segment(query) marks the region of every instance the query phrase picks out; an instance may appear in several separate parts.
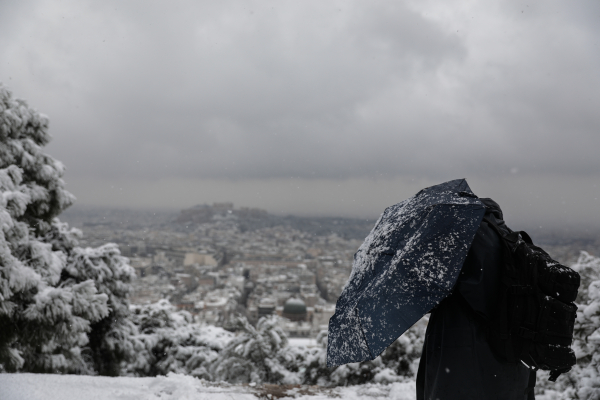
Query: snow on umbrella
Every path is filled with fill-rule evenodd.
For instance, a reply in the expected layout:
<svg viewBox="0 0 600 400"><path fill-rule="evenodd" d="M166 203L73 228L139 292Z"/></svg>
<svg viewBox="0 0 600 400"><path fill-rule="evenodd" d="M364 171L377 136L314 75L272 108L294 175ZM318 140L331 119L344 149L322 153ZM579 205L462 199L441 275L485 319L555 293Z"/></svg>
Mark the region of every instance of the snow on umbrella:
<svg viewBox="0 0 600 400"><path fill-rule="evenodd" d="M327 366L332 366L374 359L404 332L451 293L469 249L485 211L484 204L473 194L464 178L440 184L422 190L414 196L386 209L355 255L352 273L337 302L335 313L330 320L327 353Z"/></svg>

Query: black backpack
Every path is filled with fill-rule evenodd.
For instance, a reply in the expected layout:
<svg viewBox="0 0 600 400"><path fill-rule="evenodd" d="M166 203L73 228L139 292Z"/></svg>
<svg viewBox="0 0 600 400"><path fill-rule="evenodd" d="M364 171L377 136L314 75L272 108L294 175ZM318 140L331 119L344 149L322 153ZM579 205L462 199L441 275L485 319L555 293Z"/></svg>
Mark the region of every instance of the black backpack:
<svg viewBox="0 0 600 400"><path fill-rule="evenodd" d="M577 307L574 303L580 283L580 277L578 273L554 260L541 248L534 245L529 235L523 231L513 232L504 225L500 227L493 218L487 216L483 218L500 236L503 249L503 269L501 273L502 280L497 313L490 323L488 331L488 340L494 353L500 360L511 363L521 362L527 365L532 371L528 390L532 390L535 383L535 370L551 370L549 381L555 381L561 373L569 371L576 362L575 354L571 348Z"/></svg>

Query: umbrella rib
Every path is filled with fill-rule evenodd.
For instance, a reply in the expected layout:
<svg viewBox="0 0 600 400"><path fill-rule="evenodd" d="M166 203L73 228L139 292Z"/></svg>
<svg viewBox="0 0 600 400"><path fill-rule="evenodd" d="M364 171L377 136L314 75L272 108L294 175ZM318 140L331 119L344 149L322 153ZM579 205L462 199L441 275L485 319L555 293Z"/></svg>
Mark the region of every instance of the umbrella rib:
<svg viewBox="0 0 600 400"><path fill-rule="evenodd" d="M355 307L354 311L356 316L357 321L359 325L359 329L368 352L371 360L375 358L368 344L364 331L358 312L358 309Z"/></svg>

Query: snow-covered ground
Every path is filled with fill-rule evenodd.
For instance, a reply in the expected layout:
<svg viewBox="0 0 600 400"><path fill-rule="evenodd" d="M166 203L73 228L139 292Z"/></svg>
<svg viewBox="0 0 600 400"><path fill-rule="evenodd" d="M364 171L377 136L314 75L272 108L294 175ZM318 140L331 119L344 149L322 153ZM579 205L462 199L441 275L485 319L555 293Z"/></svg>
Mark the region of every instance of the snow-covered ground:
<svg viewBox="0 0 600 400"><path fill-rule="evenodd" d="M141 378L125 377L112 378L95 376L39 374L23 373L19 374L0 374L0 400L159 400L248 400L267 399L328 400L334 398L349 400L368 399L377 400L415 400L415 381L397 382L389 385L371 384L331 388L323 388L312 386L244 385L232 385L225 383L214 383L179 374L171 373L165 376ZM537 395L536 400L556 400L565 398L558 392L549 391L544 395Z"/></svg>
<svg viewBox="0 0 600 400"><path fill-rule="evenodd" d="M298 347L303 346L308 348L313 347L317 347L318 345L317 340L313 338L288 338L288 342L290 346Z"/></svg>
<svg viewBox="0 0 600 400"><path fill-rule="evenodd" d="M74 375L24 374L0 374L0 400L150 400L154 399L167 400L233 400L280 399L305 399L315 400L337 398L352 400L365 399L415 400L415 382L394 383L390 385L371 384L328 389L306 386L297 387L270 385L258 385L254 386L240 385L216 384L196 379L192 377L172 373L166 376L147 378L117 377L116 378Z"/></svg>

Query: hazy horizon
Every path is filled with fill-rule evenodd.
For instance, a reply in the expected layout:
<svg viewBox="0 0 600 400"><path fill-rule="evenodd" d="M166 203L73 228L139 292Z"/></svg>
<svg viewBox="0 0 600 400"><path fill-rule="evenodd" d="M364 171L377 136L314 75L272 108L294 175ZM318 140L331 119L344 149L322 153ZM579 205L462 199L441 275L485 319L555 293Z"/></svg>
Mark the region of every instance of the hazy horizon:
<svg viewBox="0 0 600 400"><path fill-rule="evenodd" d="M546 237L557 235L565 239L579 240L588 238L600 240L600 227L592 224L563 224L550 221L542 221L531 219L521 219L508 216L505 218L509 227L518 230L525 230L532 235L535 239L541 236ZM178 215L182 210L187 209L200 205L212 205L212 203L205 203L197 204L182 208L170 208L150 207L146 208L119 206L114 207L103 205L78 204L76 203L63 212L58 218L69 223L73 216L82 213L113 212L118 212L149 213L153 212L166 214L170 214L174 216ZM374 225L377 220L383 211L375 215L361 215L326 213L315 213L273 212L263 207L255 207L265 210L270 215L277 217L323 218L345 218L357 220L361 220ZM234 208L239 209L247 206L243 204L238 204L234 203Z"/></svg>

